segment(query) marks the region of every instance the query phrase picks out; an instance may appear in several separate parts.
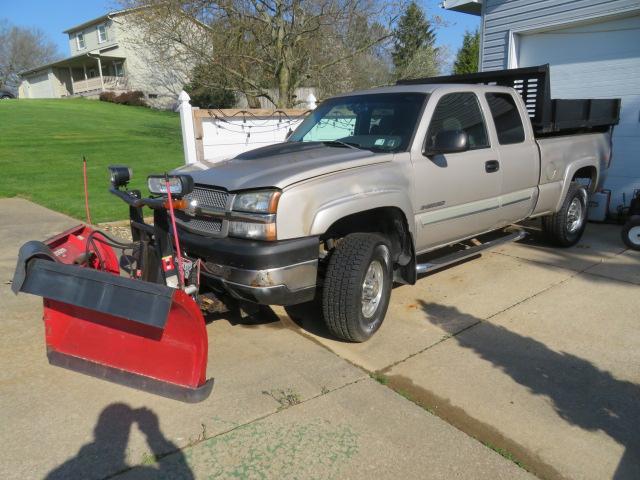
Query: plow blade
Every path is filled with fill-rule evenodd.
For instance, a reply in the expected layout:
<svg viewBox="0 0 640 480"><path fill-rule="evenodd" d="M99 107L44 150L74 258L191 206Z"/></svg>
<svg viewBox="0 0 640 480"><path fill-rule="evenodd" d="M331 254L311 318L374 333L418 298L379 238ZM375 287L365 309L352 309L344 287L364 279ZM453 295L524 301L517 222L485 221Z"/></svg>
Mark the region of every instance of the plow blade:
<svg viewBox="0 0 640 480"><path fill-rule="evenodd" d="M12 288L17 291L44 297L44 322L48 360L51 364L182 401L197 402L207 398L213 388L213 380L206 380L208 340L202 313L194 300L182 291L159 284L123 277L117 274L60 261L57 250L50 249L46 243L30 242L22 246ZM87 238L76 231L55 239L66 248L80 237Z"/></svg>

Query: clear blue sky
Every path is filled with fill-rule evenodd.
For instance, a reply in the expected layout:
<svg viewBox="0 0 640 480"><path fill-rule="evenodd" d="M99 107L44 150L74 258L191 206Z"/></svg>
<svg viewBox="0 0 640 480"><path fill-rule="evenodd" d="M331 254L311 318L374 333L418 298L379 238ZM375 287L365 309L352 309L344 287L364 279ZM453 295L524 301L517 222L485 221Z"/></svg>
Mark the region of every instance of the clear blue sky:
<svg viewBox="0 0 640 480"><path fill-rule="evenodd" d="M117 9L117 3L113 0L0 0L0 16L19 26L35 26L44 30L58 46L63 55L68 56L69 52L67 36L61 34L63 30L111 11ZM441 0L422 0L422 4L430 16L439 15L448 25L437 30L437 45L448 45L454 55L461 44L462 37L466 29L473 30L479 25L479 17L447 11L439 7Z"/></svg>

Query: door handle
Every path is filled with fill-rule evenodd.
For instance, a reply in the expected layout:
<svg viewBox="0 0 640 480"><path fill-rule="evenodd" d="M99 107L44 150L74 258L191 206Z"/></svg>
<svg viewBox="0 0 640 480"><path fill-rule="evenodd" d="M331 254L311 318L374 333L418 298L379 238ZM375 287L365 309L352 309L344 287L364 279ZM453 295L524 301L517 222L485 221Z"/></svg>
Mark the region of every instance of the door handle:
<svg viewBox="0 0 640 480"><path fill-rule="evenodd" d="M493 173L499 171L500 165L499 161L495 160L491 160L486 162L485 163L485 171L488 173Z"/></svg>

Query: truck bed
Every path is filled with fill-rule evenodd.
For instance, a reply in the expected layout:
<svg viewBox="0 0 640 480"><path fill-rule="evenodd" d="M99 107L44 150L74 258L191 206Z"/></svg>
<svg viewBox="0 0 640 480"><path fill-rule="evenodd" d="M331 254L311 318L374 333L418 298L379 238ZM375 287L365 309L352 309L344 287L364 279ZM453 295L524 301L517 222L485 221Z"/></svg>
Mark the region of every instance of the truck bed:
<svg viewBox="0 0 640 480"><path fill-rule="evenodd" d="M584 164L585 168L585 174L592 173L596 177L591 179L590 191L594 191L601 185L603 178L598 177L598 172L605 172L609 165L611 156L611 139L610 132L604 133L589 133L553 136L538 138L536 142L540 151L539 199L533 215L540 215L555 211L559 201L563 198L566 190L575 171L575 167ZM587 170L589 164L593 164L594 160L599 164L599 170ZM569 171L569 165L574 169Z"/></svg>

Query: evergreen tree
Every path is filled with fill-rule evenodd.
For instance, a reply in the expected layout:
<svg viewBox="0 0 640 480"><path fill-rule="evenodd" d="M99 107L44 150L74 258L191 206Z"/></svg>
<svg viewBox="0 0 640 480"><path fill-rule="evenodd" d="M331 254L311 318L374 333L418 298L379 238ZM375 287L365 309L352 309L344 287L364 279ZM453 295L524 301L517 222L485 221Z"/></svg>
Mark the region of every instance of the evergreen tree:
<svg viewBox="0 0 640 480"><path fill-rule="evenodd" d="M394 32L394 47L392 53L392 57L396 75L398 77L402 77L418 52L424 57L425 54L431 54L435 60L436 49L434 48L435 36L434 31L422 10L414 0L407 7L400 19Z"/></svg>
<svg viewBox="0 0 640 480"><path fill-rule="evenodd" d="M457 54L453 69L454 74L474 73L478 71L479 51L479 43L480 39L478 29L474 32L465 32L462 45Z"/></svg>

